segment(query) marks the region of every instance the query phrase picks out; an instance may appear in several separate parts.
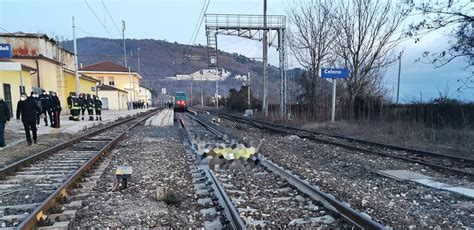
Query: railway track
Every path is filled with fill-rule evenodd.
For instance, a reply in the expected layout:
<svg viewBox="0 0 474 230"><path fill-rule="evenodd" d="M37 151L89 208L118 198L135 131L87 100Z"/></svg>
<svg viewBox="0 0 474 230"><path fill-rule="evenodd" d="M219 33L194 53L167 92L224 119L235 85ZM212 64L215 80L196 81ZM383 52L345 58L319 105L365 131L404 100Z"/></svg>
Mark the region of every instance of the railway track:
<svg viewBox="0 0 474 230"><path fill-rule="evenodd" d="M34 155L9 165L0 170L0 223L2 228L32 229L40 225L47 224L47 218L50 210L61 201L65 200L69 191L73 188L75 183L99 161L105 153L109 150L131 129L155 113L157 111L150 111L139 115L119 121L73 139L40 152Z"/></svg>
<svg viewBox="0 0 474 230"><path fill-rule="evenodd" d="M233 226L241 226L234 229L254 228L261 227L268 228L286 226L292 228L302 228L318 226L328 226L342 228L353 228L354 226L367 229L384 229L385 227L374 221L368 216L357 211L337 200L332 196L321 191L279 166L259 155L259 160L262 166L247 172L216 170L206 172L215 177L211 180L220 188L218 192L224 198L220 202L226 213L231 213L226 216ZM189 114L183 114L178 117L191 141L196 136L202 136L209 141L224 138L228 136L196 117Z"/></svg>
<svg viewBox="0 0 474 230"><path fill-rule="evenodd" d="M467 177L469 179L474 179L474 159L466 157L450 155L410 148L375 142L358 139L339 135L334 135L295 127L272 123L255 119L212 111L207 111L213 114L223 117L234 122L238 121L246 123L261 129L267 130L273 132L295 135L322 143L332 145L351 150L380 155L420 164L443 170Z"/></svg>

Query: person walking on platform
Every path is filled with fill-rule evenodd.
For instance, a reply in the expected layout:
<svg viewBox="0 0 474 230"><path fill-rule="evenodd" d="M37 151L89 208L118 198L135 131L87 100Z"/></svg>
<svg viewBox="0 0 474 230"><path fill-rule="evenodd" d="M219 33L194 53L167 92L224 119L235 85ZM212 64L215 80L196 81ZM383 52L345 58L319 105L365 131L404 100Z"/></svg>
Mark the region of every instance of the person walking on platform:
<svg viewBox="0 0 474 230"><path fill-rule="evenodd" d="M173 104L171 94L170 96L167 92L166 99L166 103L168 108L171 109Z"/></svg>
<svg viewBox="0 0 474 230"><path fill-rule="evenodd" d="M36 102L40 109L40 112L36 114L36 124L39 125L40 123L40 119L42 111L42 105L40 101L37 93L33 92L30 93L30 98L34 100Z"/></svg>
<svg viewBox="0 0 474 230"><path fill-rule="evenodd" d="M89 117L89 121L93 121L94 119L94 113L95 103L93 99L92 99L90 94L87 94L87 96L84 103L88 113Z"/></svg>
<svg viewBox="0 0 474 230"><path fill-rule="evenodd" d="M55 128L60 128L60 115L61 109L62 111L61 104L59 98L56 93L57 92L52 92L51 95L52 104L51 105L51 109L53 113L53 118L51 121L51 126Z"/></svg>
<svg viewBox="0 0 474 230"><path fill-rule="evenodd" d="M30 131L30 129L33 135L33 141L36 145L37 141L37 129L36 124L37 114L42 112L41 110L36 102L34 98L30 97L28 98L26 94L22 93L19 101L17 105L17 109L16 116L17 120L21 120L24 126L26 137L29 146L32 144L32 140Z"/></svg>
<svg viewBox="0 0 474 230"><path fill-rule="evenodd" d="M51 96L47 94L45 90L42 90L42 94L39 97L42 107L42 113L44 116L45 127L46 126L48 126L48 118L47 120L48 116L51 124L51 127L53 127L53 120L52 101Z"/></svg>
<svg viewBox="0 0 474 230"><path fill-rule="evenodd" d="M101 115L102 103L100 99L94 95L93 98L95 110L96 118L96 120L98 120L102 121Z"/></svg>
<svg viewBox="0 0 474 230"><path fill-rule="evenodd" d="M81 107L80 107L78 99L75 92L71 92L69 97L67 98L68 108L70 109L70 113L69 120L78 121L79 121L79 116Z"/></svg>
<svg viewBox="0 0 474 230"><path fill-rule="evenodd" d="M79 104L81 116L81 119L84 120L85 110L86 110L85 101L86 100L85 97L84 93L80 93L78 98L77 99Z"/></svg>
<svg viewBox="0 0 474 230"><path fill-rule="evenodd" d="M8 121L10 121L10 110L8 106L4 100L2 99L4 98L0 98L0 147L4 147L6 146L5 142L4 133L5 126Z"/></svg>

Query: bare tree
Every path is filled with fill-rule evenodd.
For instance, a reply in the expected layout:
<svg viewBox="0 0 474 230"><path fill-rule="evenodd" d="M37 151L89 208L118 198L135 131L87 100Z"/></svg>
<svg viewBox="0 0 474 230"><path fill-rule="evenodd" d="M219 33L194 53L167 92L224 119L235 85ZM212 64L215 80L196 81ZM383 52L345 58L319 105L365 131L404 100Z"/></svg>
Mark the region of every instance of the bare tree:
<svg viewBox="0 0 474 230"><path fill-rule="evenodd" d="M332 11L335 9L331 0L312 0L308 1L302 0L295 4L295 6L289 10L288 14L289 22L291 23L289 40L290 48L300 65L306 69L305 79L299 82L304 85L301 89L303 90L302 95L306 101L316 102L321 85L317 83L322 81L319 77L319 71L321 67L329 61L334 34L332 26L333 22Z"/></svg>
<svg viewBox="0 0 474 230"><path fill-rule="evenodd" d="M405 5L397 1L375 0L350 0L341 2L336 11L334 26L338 36L336 36L334 48L334 52L339 58L339 62L342 66L346 66L350 71L349 77L345 82L351 114L353 113L354 103L355 99L363 93L374 91L373 87L376 86L382 87L379 80L383 76L380 71L393 63L396 59L392 52L402 39L403 34L400 31L402 23L408 15L409 11Z"/></svg>
<svg viewBox="0 0 474 230"><path fill-rule="evenodd" d="M465 60L467 64L465 68L468 72L466 78L457 80L462 84L458 91L465 89L474 89L474 70L471 69L474 64L474 4L472 0L443 0L445 1L427 2L410 2L409 5L413 8L415 13L422 15L424 19L410 25L407 35L411 37L415 38L415 42L419 41L423 36L432 32L442 30L447 28L452 38L449 42L449 46L446 50L436 53L429 51L424 51L423 56L418 61L434 65L436 69L449 63L455 59L461 58Z"/></svg>
<svg viewBox="0 0 474 230"><path fill-rule="evenodd" d="M449 42L449 49L438 53L431 53L430 51L426 51L423 55L429 63L437 67L443 66L457 58L465 58L469 65L474 65L474 27L474 3L470 0L444 0L446 1L429 2L431 1L418 3L414 2L410 3L410 6L414 8L414 13L423 15L423 20L410 25L410 30L406 32L408 36L413 37L418 41L425 35L437 30L453 28L450 32L454 40Z"/></svg>

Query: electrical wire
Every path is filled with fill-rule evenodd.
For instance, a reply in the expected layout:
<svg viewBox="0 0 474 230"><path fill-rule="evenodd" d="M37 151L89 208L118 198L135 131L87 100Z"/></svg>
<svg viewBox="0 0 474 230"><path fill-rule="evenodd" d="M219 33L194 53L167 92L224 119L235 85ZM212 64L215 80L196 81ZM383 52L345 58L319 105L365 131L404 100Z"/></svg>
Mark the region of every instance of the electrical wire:
<svg viewBox="0 0 474 230"><path fill-rule="evenodd" d="M190 39L188 43L189 45L193 45L192 42L194 35L195 34L199 23L203 14L206 4L208 0L204 0L203 5L201 9L201 13L200 11L199 16L196 22L196 24L193 30L193 32Z"/></svg>
<svg viewBox="0 0 474 230"><path fill-rule="evenodd" d="M89 36L94 37L94 35L81 28L77 26L76 25L76 29L77 29L83 33Z"/></svg>
<svg viewBox="0 0 474 230"><path fill-rule="evenodd" d="M89 9L94 15L99 22L103 27L110 37L111 38L113 37L110 32L109 32L107 28L99 18L97 15L88 3L87 0L84 0L84 1L88 7Z"/></svg>
<svg viewBox="0 0 474 230"><path fill-rule="evenodd" d="M113 24L115 28L119 34L120 37L121 34L120 30L119 28L115 22L115 21L108 9L103 0L102 1L103 7L104 7L108 15L113 23Z"/></svg>
<svg viewBox="0 0 474 230"><path fill-rule="evenodd" d="M208 7L210 3L210 0L205 0L199 16L195 27L189 43L189 47L183 51L185 56L187 52L188 53L190 54L194 48L195 43L197 38L197 36L200 30L201 25L202 27L202 22L204 21L204 17L207 11Z"/></svg>

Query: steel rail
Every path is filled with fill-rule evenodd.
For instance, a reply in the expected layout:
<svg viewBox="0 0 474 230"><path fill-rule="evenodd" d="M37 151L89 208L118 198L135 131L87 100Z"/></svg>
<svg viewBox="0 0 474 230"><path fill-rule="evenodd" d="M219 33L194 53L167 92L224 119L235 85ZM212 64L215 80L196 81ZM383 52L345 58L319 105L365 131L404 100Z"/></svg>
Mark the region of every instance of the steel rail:
<svg viewBox="0 0 474 230"><path fill-rule="evenodd" d="M233 228L239 230L243 230L247 229L246 225L243 220L242 220L238 211L233 204L230 199L227 195L224 189L212 171L207 168L205 171L208 176L211 180L214 188L214 191L218 191L216 195L217 195L220 205L225 208L224 209L226 216L231 217L231 224Z"/></svg>
<svg viewBox="0 0 474 230"><path fill-rule="evenodd" d="M126 130L121 133L116 137L99 150L95 155L84 164L58 188L45 200L17 226L18 229L33 229L37 224L40 220L46 217L46 212L52 207L57 204L59 197L66 195L69 189L76 181L82 177L84 173L90 169L102 156L106 152L112 148L126 133L149 117L154 114L155 110L154 110L139 116L143 117L137 122L126 128ZM118 123L122 124L125 122L130 121L138 118L134 117ZM108 129L108 128L116 126L118 124L112 124L100 130ZM97 134L97 132L95 131L90 133L82 136L91 136L92 133ZM64 145L64 143L59 145Z"/></svg>
<svg viewBox="0 0 474 230"><path fill-rule="evenodd" d="M22 159L8 165L0 169L0 179L4 178L8 175L38 160L48 156L58 151L83 140L107 130L108 129L122 124L137 118L133 117L125 119L106 126L97 130L87 133L59 144L44 150L38 153L28 157ZM157 110L151 110L150 112L145 112L145 116L147 113L152 113Z"/></svg>
<svg viewBox="0 0 474 230"><path fill-rule="evenodd" d="M388 145L376 142L367 141L343 136L333 135L318 132L294 127L283 125L275 124L254 119L246 118L228 114L212 111L207 111L209 112L226 118L230 120L239 120L250 124L258 128L288 134L293 134L329 145L332 145L347 149L385 156L402 160L409 162L417 163L444 170L466 175L470 177L474 177L474 173L459 169L436 164L425 161L398 155L385 153L370 149L329 140L317 137L316 135L323 135L335 138L338 138L369 145L372 145L377 147L386 148L399 151L403 151L416 154L420 154L431 157L442 158L444 157L469 163L474 163L474 159L443 154L408 148L392 145ZM295 132L290 131L290 129L305 132L311 133L314 135L301 135Z"/></svg>
<svg viewBox="0 0 474 230"><path fill-rule="evenodd" d="M323 206L340 214L344 219L353 224L361 228L366 229L386 229L386 227L375 221L370 218L370 216L363 214L344 203L336 199L331 195L322 191L311 185L307 182L302 180L298 177L262 156L258 156L261 165L268 169L274 173L280 176L294 186L301 192L306 194L312 198L321 202ZM214 128L210 127L209 131L214 130L218 136L223 135L221 132ZM199 123L204 126L210 126L204 122ZM198 118L194 118L198 120Z"/></svg>
<svg viewBox="0 0 474 230"><path fill-rule="evenodd" d="M386 227L377 222L373 220L367 215L363 214L344 203L336 199L332 196L318 189L311 185L307 182L302 180L288 171L282 168L274 163L263 157L259 155L259 158L261 165L283 178L300 191L306 194L310 197L321 202L324 207L337 212L346 220L351 223L361 228L366 229L386 229Z"/></svg>
<svg viewBox="0 0 474 230"><path fill-rule="evenodd" d="M241 230L242 228L243 230L247 229L244 222L241 218L239 213L235 207L232 203L212 171L208 169L210 168L199 166L205 172L206 176L212 184L213 188L218 199L219 203L224 210L225 215L229 221L233 229ZM179 114L177 115L179 123L182 125L180 127L186 135L187 139L191 146L191 150L193 151L196 156L198 155L196 146L186 125L184 121ZM212 133L214 131L208 130ZM203 124L198 122L200 124L204 126Z"/></svg>

